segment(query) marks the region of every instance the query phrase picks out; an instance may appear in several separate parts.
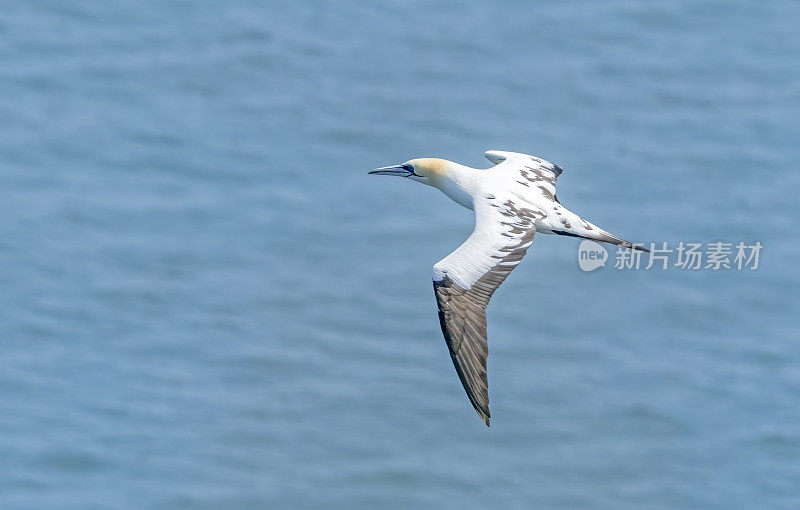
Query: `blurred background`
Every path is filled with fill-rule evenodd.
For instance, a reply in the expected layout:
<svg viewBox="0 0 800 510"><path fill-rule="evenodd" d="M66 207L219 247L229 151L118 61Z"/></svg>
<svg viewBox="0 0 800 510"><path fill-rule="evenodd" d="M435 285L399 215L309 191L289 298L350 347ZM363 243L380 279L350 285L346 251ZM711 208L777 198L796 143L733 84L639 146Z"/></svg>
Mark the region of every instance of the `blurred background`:
<svg viewBox="0 0 800 510"><path fill-rule="evenodd" d="M800 370L798 196L800 153L800 4L796 2L507 2L138 2L10 1L0 11L0 496L3 508L571 508L594 509L798 508L800 504ZM568 208L633 241L761 242L764 246L757 271L579 271L576 240L543 235L489 306L491 430L482 424L466 399L441 337L430 280L432 267L472 231L472 215L433 189L403 180L367 176L367 170L421 156L438 156L483 168L486 148L529 152L563 165L557 196Z"/></svg>

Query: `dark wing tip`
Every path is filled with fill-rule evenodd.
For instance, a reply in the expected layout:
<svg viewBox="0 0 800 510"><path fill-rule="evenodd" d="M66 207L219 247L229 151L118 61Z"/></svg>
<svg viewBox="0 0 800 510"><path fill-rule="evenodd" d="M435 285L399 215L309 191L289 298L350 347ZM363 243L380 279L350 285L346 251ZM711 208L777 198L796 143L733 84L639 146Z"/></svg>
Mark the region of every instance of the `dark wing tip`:
<svg viewBox="0 0 800 510"><path fill-rule="evenodd" d="M438 308L438 316L442 332L456 372L470 402L481 419L489 426L490 418L486 361L487 352L485 316L485 306L467 291L455 284L448 276L441 280L433 282Z"/></svg>
<svg viewBox="0 0 800 510"><path fill-rule="evenodd" d="M480 418L483 420L487 427L491 426L490 425L490 419L491 417L487 406L485 409L483 406L480 406L473 402L473 405Z"/></svg>
<svg viewBox="0 0 800 510"><path fill-rule="evenodd" d="M645 247L641 244L632 243L628 241L622 240L622 242L616 242L612 244L617 244L624 248L627 248L633 250L637 250L649 253L651 253L651 250Z"/></svg>

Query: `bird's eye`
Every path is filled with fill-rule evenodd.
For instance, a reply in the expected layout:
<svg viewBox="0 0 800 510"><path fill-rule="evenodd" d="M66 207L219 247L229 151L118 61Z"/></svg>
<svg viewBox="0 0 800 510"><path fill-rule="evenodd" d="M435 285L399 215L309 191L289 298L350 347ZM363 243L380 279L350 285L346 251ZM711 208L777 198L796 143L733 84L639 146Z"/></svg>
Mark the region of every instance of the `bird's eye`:
<svg viewBox="0 0 800 510"><path fill-rule="evenodd" d="M420 175L416 174L416 173L412 164L408 163L402 165L402 168L406 170L407 171L411 172L412 175L419 177L421 177Z"/></svg>

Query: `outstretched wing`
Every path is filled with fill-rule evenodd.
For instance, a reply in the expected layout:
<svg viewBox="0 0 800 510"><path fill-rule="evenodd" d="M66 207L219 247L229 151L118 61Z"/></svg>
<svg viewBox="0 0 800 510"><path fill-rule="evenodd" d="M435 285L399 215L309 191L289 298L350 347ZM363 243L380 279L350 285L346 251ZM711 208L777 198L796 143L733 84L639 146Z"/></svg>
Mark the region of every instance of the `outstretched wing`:
<svg viewBox="0 0 800 510"><path fill-rule="evenodd" d="M521 260L532 242L535 231L534 221L545 214L539 210L519 206L511 199L501 199L492 195L485 195L475 203L476 224L472 235L456 250L434 266L434 289L438 305L441 328L457 373L472 404L488 427L490 418L486 361L488 355L487 336L486 308L492 295Z"/></svg>
<svg viewBox="0 0 800 510"><path fill-rule="evenodd" d="M515 182L527 190L536 191L548 200L557 202L555 185L557 179L563 171L562 167L549 161L534 156L521 153L491 150L485 152L485 157L497 165L493 170L512 174Z"/></svg>

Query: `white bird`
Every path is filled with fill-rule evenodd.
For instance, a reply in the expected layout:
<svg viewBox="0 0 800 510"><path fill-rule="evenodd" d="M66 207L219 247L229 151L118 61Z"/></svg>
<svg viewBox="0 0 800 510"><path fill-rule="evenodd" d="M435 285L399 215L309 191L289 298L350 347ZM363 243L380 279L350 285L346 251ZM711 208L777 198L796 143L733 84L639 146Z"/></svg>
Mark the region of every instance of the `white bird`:
<svg viewBox="0 0 800 510"><path fill-rule="evenodd" d="M484 154L495 165L487 169L476 169L439 158L425 158L413 159L402 164L374 169L369 174L400 176L435 187L457 203L475 212L475 230L462 245L433 267L433 283L441 328L457 373L470 401L488 427L490 420L486 360L488 355L486 309L492 295L521 260L532 242L535 233L557 234L605 242L644 251L649 251L609 233L563 207L556 197L555 183L563 168L540 158L520 153L491 150Z"/></svg>

